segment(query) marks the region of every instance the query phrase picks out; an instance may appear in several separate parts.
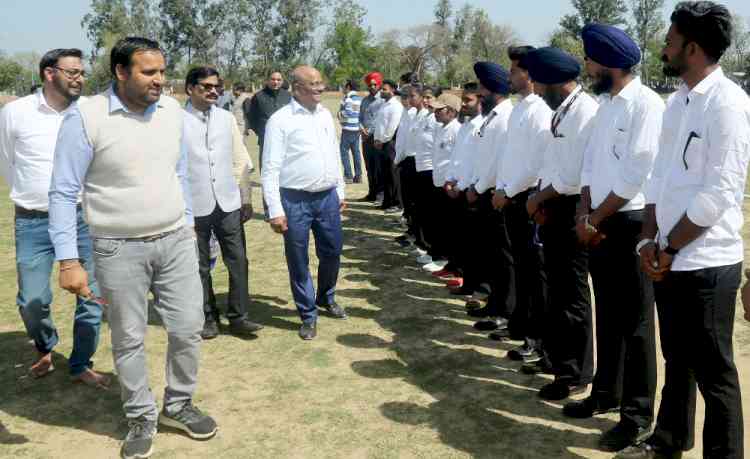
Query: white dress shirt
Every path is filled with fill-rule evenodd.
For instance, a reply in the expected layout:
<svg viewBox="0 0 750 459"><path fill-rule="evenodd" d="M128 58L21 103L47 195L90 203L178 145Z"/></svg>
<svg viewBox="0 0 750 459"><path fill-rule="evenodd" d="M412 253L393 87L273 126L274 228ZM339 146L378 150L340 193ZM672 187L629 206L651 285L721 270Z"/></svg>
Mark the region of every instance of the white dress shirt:
<svg viewBox="0 0 750 459"><path fill-rule="evenodd" d="M266 125L264 142L262 180L264 196L268 206L270 218L285 216L280 197L280 187L311 192L318 192L336 188L342 203L344 199L344 182L340 162L338 136L331 113L319 103L312 113L293 98L291 102L274 113Z"/></svg>
<svg viewBox="0 0 750 459"><path fill-rule="evenodd" d="M552 138L550 130L552 111L543 99L532 92L513 107L508 123L508 131L505 149L499 169L495 186L496 190L504 190L508 199L537 185L544 160L544 155Z"/></svg>
<svg viewBox="0 0 750 459"><path fill-rule="evenodd" d="M251 163L241 134L235 119L231 113L212 105L206 113L198 111L189 102L184 111L184 142L188 152L190 190L192 195L193 215L199 217L210 215L218 204L221 210L228 213L239 209L242 203L249 203L249 198Z"/></svg>
<svg viewBox="0 0 750 459"><path fill-rule="evenodd" d="M398 97L392 96L388 101L383 104L376 115L375 126L374 139L384 144L392 140L399 125L404 108Z"/></svg>
<svg viewBox="0 0 750 459"><path fill-rule="evenodd" d="M49 203L48 195L51 181L55 147L59 130L65 115L74 109L79 102L74 102L65 110L60 113L47 104L42 90L9 103L0 112L0 164L4 178L10 188L10 198L17 206L31 210L47 211ZM79 98L80 102L84 102L86 98Z"/></svg>
<svg viewBox="0 0 750 459"><path fill-rule="evenodd" d="M596 116L593 121L591 137L584 155L584 162L582 176L582 186L590 186L591 204L593 209L598 208L610 193L614 192L618 197L629 200L619 211L639 210L645 208L645 199L642 189L651 172L658 148L664 105L662 98L653 91L642 84L637 76L614 97L607 94L600 97L600 105Z"/></svg>
<svg viewBox="0 0 750 459"><path fill-rule="evenodd" d="M456 187L460 190L465 190L472 184L471 181L473 177L473 156L476 154L479 130L484 120L483 114L479 114L471 120L464 123L459 131L451 159L451 163L446 181L456 182Z"/></svg>
<svg viewBox="0 0 750 459"><path fill-rule="evenodd" d="M555 112L552 118L553 137L545 155L542 176L542 189L551 184L557 193L564 195L573 195L580 194L581 186L581 178L584 153L590 137L593 119L598 109L598 104L592 97L583 91L580 84L565 100Z"/></svg>
<svg viewBox="0 0 750 459"><path fill-rule="evenodd" d="M506 99L493 108L484 120L479 132L477 152L473 159L474 165L472 183L477 193L481 194L496 185L498 171L498 164L502 159L506 144L508 129L508 123L513 107L511 100Z"/></svg>
<svg viewBox="0 0 750 459"><path fill-rule="evenodd" d="M458 119L455 119L446 125L438 124L436 131L434 142L432 164L433 162L433 184L437 187L442 187L446 182L451 162L451 158L458 134L462 126Z"/></svg>
<svg viewBox="0 0 750 459"><path fill-rule="evenodd" d="M403 143L403 156L400 160L410 157L415 157L418 147L418 125L422 123L430 114L429 110L423 108L417 112L415 107L413 110L415 111L413 116L409 122L407 131Z"/></svg>
<svg viewBox="0 0 750 459"><path fill-rule="evenodd" d="M405 150L407 141L409 136L409 126L417 114L417 109L413 107L402 113L396 135L395 151L396 153L394 161L394 164L398 164L409 156ZM413 152L410 156L414 156Z"/></svg>
<svg viewBox="0 0 750 459"><path fill-rule="evenodd" d="M415 164L417 172L430 171L433 169L433 161L432 156L434 144L435 131L439 127L434 115L427 110L427 115L418 120L412 124L412 137L414 140Z"/></svg>
<svg viewBox="0 0 750 459"><path fill-rule="evenodd" d="M660 145L652 176L646 186L646 201L655 205L660 247L667 247L667 237L685 213L692 223L708 229L702 235L680 250L673 260L672 271L687 271L735 264L743 260L743 240L740 232L743 224L742 206L750 151L750 99L744 91L724 75L720 67L705 78L691 90L683 84L669 99L664 113Z"/></svg>

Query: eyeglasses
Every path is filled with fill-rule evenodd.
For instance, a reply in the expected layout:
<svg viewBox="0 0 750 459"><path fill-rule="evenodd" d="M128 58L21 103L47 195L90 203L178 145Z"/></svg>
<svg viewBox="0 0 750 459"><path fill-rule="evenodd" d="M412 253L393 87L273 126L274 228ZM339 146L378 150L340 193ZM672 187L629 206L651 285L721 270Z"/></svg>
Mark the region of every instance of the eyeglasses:
<svg viewBox="0 0 750 459"><path fill-rule="evenodd" d="M197 86L200 86L204 91L209 92L213 90L217 92L219 92L219 91L223 86L219 84L213 85L215 84L201 83L197 83Z"/></svg>
<svg viewBox="0 0 750 459"><path fill-rule="evenodd" d="M86 78L86 71L81 69L67 69L57 66L52 67L62 72L69 78L71 79Z"/></svg>

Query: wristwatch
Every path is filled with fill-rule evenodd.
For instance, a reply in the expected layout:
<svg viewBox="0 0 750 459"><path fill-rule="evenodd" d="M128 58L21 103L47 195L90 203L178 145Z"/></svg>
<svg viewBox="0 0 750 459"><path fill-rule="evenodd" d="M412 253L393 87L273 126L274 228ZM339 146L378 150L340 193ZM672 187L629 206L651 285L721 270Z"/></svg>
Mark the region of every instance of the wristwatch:
<svg viewBox="0 0 750 459"><path fill-rule="evenodd" d="M667 247L663 249L663 252L671 256L675 256L679 251L679 249L676 249L674 248L670 245L667 246Z"/></svg>
<svg viewBox="0 0 750 459"><path fill-rule="evenodd" d="M642 248L651 243L655 243L654 239L645 238L640 241L637 243L635 251L638 256L640 256L640 252Z"/></svg>

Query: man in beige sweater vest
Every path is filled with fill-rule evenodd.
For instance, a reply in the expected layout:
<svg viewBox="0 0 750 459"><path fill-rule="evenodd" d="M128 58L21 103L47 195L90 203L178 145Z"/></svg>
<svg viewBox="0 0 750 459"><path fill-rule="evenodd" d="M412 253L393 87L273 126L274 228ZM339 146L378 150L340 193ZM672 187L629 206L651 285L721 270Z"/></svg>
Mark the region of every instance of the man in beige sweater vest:
<svg viewBox="0 0 750 459"><path fill-rule="evenodd" d="M129 37L117 42L111 54L112 87L68 115L63 122L57 142L50 194L50 234L60 266L60 287L85 297L90 295L86 271L80 266L76 242L75 211L76 196L83 190L83 209L92 234L95 266L110 325L114 362L119 377L125 411L130 428L121 450L123 458L148 458L152 453L152 442L158 423L185 431L193 439L210 439L217 431L216 422L192 405L192 397L196 387L203 320L201 285L187 171L187 155L183 139L183 114L178 101L160 94L165 78L165 60L158 43L144 38ZM164 410L160 413L148 383L144 342L148 319L146 293L151 290L158 297L157 308L168 334L168 340Z"/></svg>

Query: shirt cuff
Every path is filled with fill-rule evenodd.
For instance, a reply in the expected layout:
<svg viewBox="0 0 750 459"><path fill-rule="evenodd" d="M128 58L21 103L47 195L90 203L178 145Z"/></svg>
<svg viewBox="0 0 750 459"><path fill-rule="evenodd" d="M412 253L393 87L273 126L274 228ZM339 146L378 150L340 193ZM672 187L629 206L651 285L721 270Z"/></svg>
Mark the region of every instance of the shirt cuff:
<svg viewBox="0 0 750 459"><path fill-rule="evenodd" d="M580 193L580 188L576 190L576 187L572 187L564 184L558 175L556 175L551 182L552 186L557 193L563 195L574 195Z"/></svg>
<svg viewBox="0 0 750 459"><path fill-rule="evenodd" d="M618 196L624 199L631 200L635 198L641 190L641 186L628 183L619 176L614 183L612 191Z"/></svg>
<svg viewBox="0 0 750 459"><path fill-rule="evenodd" d="M78 249L77 244L77 240L75 239L70 242L60 243L55 246L55 258L57 261L73 259L78 259L79 257Z"/></svg>
<svg viewBox="0 0 750 459"><path fill-rule="evenodd" d="M707 228L713 226L721 217L724 212L724 210L716 206L712 199L701 193L698 193L688 207L686 213L691 222L698 226Z"/></svg>
<svg viewBox="0 0 750 459"><path fill-rule="evenodd" d="M644 192L646 200L646 204L655 204L658 197L658 194L661 187L661 180L657 179L652 176L646 183Z"/></svg>

